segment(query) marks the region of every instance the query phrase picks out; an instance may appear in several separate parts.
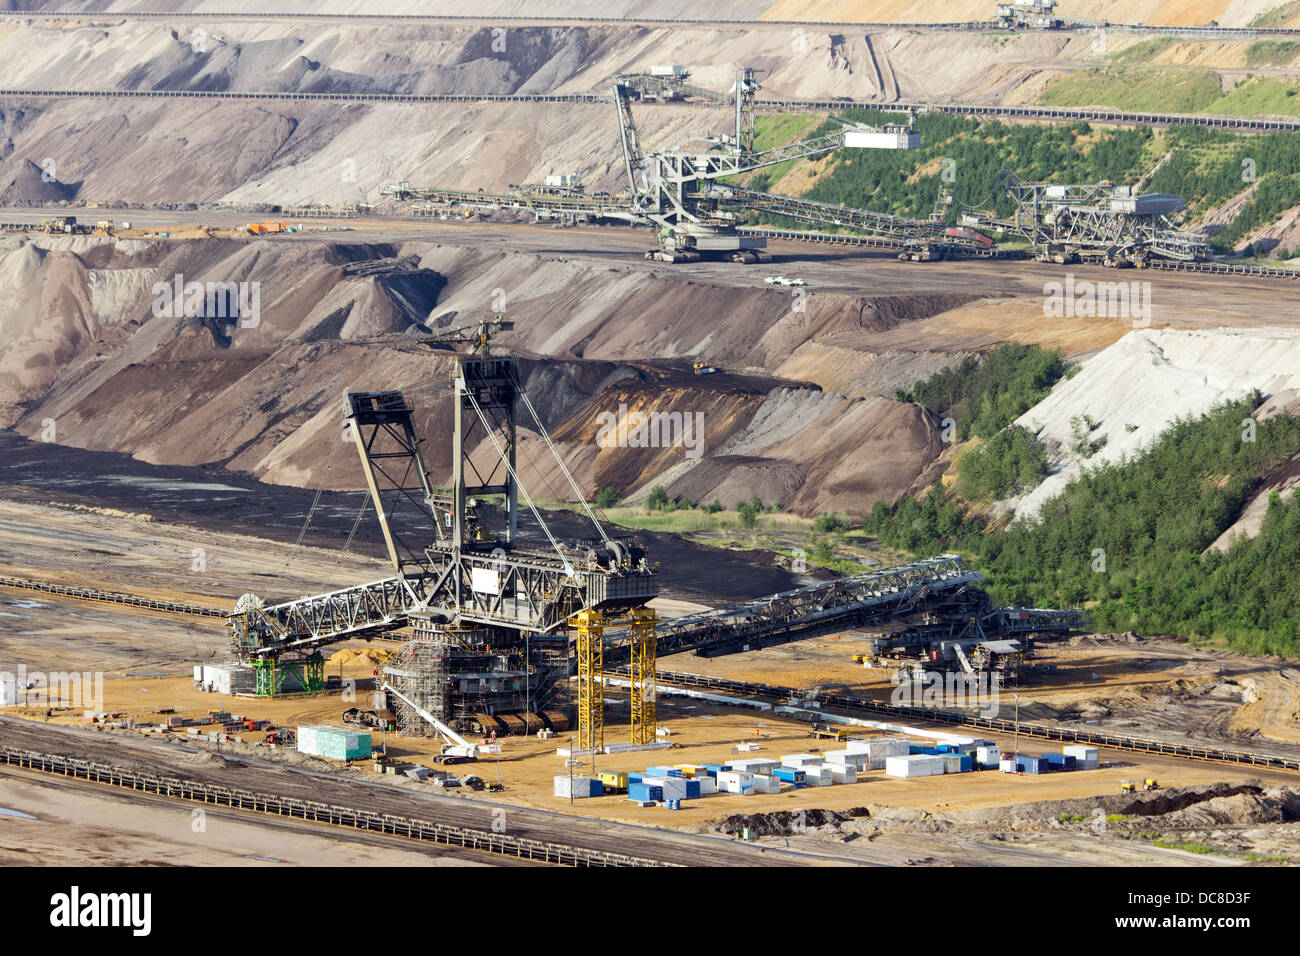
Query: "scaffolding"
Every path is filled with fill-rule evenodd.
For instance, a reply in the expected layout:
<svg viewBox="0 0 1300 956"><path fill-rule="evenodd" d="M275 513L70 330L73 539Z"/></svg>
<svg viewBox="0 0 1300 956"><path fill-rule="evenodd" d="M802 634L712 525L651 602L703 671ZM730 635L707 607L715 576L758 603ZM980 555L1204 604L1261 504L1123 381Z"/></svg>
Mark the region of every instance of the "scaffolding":
<svg viewBox="0 0 1300 956"><path fill-rule="evenodd" d="M603 670L604 614L598 609L583 609L573 616L577 631L576 651L577 657L578 699L577 713L578 731L577 748L583 750L594 750L602 748L604 743L603 710L604 691Z"/></svg>
<svg viewBox="0 0 1300 956"><path fill-rule="evenodd" d="M450 635L442 628L415 628L413 639L404 644L382 671L401 694L444 722L448 722L449 696L450 685L446 668ZM427 736L432 734L432 728L415 709L399 698L393 700L393 709L397 715L397 732L404 736Z"/></svg>
<svg viewBox="0 0 1300 956"><path fill-rule="evenodd" d="M252 660L255 678L254 696L266 698L296 695L308 696L322 693L324 689L324 658L317 652L304 659L294 661L274 658Z"/></svg>
<svg viewBox="0 0 1300 956"><path fill-rule="evenodd" d="M630 660L631 680L631 735L633 744L647 744L655 741L657 728L656 697L656 615L654 610L643 607L631 609L629 627L631 642Z"/></svg>

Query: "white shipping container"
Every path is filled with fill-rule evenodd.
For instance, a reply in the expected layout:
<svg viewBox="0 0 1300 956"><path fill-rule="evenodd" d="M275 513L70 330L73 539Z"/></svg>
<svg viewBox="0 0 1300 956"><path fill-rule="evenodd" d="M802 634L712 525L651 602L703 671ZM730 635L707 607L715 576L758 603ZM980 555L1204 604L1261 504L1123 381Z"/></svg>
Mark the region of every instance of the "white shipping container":
<svg viewBox="0 0 1300 956"><path fill-rule="evenodd" d="M805 782L807 786L829 786L833 784L832 768L827 766L807 766L799 768L794 768L803 770L805 774Z"/></svg>
<svg viewBox="0 0 1300 956"><path fill-rule="evenodd" d="M900 777L917 777L939 775L944 774L944 760L941 756L919 755L902 755L887 757L885 769L888 775Z"/></svg>
<svg viewBox="0 0 1300 956"><path fill-rule="evenodd" d="M841 751L831 751L825 753L826 764L845 766L857 766L864 761L867 755L862 753L855 753L846 749Z"/></svg>
<svg viewBox="0 0 1300 956"><path fill-rule="evenodd" d="M857 782L857 770L855 766L831 765L830 770L833 784L851 784Z"/></svg>
<svg viewBox="0 0 1300 956"><path fill-rule="evenodd" d="M728 762L732 770L751 774L758 773L768 773L775 767L779 765L777 760L761 758L745 758Z"/></svg>
<svg viewBox="0 0 1300 956"><path fill-rule="evenodd" d="M594 778L583 776L570 777L567 773L562 775L556 774L554 778L554 796L567 799L571 797L575 799L593 797L597 792L598 781Z"/></svg>
<svg viewBox="0 0 1300 956"><path fill-rule="evenodd" d="M1099 769L1099 751L1095 748L1082 745L1068 745L1063 748L1063 754L1076 757L1076 769Z"/></svg>
<svg viewBox="0 0 1300 956"><path fill-rule="evenodd" d="M844 134L844 146L851 148L893 149L913 149L919 146L920 138L918 133L904 129L873 132L862 130L846 130Z"/></svg>
<svg viewBox="0 0 1300 956"><path fill-rule="evenodd" d="M961 764L962 762L962 755L956 754L949 754L942 757L944 764L944 773L951 774L963 772Z"/></svg>
<svg viewBox="0 0 1300 956"><path fill-rule="evenodd" d="M781 780L777 777L772 775L756 774L753 777L754 792L762 794L779 794L781 791Z"/></svg>
<svg viewBox="0 0 1300 956"><path fill-rule="evenodd" d="M976 757L975 761L978 766L988 769L996 769L999 765L1001 758L1001 753L999 748L995 746L979 746L976 751Z"/></svg>
<svg viewBox="0 0 1300 956"><path fill-rule="evenodd" d="M1003 755L999 762L999 768L1000 772L1013 774L1016 773L1016 762L1013 756L1007 756Z"/></svg>
<svg viewBox="0 0 1300 956"><path fill-rule="evenodd" d="M871 770L886 769L886 759L893 756L908 756L911 742L904 738L883 738L870 741L868 753L869 758L867 766Z"/></svg>
<svg viewBox="0 0 1300 956"><path fill-rule="evenodd" d="M797 769L812 766L821 766L824 762L824 758L822 755L806 753L801 754L783 755L781 761L781 766Z"/></svg>
<svg viewBox="0 0 1300 956"><path fill-rule="evenodd" d="M717 787L719 791L731 793L753 793L755 788L755 775L747 772L733 770L719 772L717 779Z"/></svg>
<svg viewBox="0 0 1300 956"><path fill-rule="evenodd" d="M852 753L858 753L865 754L869 752L871 741L863 740L851 739L845 742L847 752Z"/></svg>
<svg viewBox="0 0 1300 956"><path fill-rule="evenodd" d="M713 794L717 791L717 783L715 778L707 774L701 774L695 778L700 783L700 792L701 796Z"/></svg>

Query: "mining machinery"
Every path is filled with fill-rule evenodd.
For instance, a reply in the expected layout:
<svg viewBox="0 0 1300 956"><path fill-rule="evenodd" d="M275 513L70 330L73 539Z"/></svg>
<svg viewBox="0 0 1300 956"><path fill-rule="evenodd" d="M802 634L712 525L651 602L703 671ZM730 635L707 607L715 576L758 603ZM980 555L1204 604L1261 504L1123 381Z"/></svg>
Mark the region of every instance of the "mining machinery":
<svg viewBox="0 0 1300 956"><path fill-rule="evenodd" d="M385 185L380 192L400 201L415 203L415 212L431 212L435 209L513 210L532 214L536 221L556 221L568 224L604 220L648 226L657 230L658 246L645 253L648 259L676 263L708 258L756 263L768 241L762 231L741 225L748 212L776 214L815 227L828 227L870 236L905 250L905 257L921 261L986 251L987 241L946 231L942 221L912 219L769 193L727 182L733 177L792 160L820 156L840 148L915 149L921 143L910 112L907 122L874 126L844 122L841 129L768 150L754 149L754 117L758 87L753 68L739 68L732 88L724 94L689 84L690 75L683 67L673 66L617 75L611 91L618 122L620 152L624 162L626 189L619 195L544 195L526 187L497 192L413 187L405 181ZM645 150L633 114L633 102L690 99L730 105L734 118L731 131L706 138L699 149ZM793 238L826 238L825 234L810 230Z"/></svg>
<svg viewBox="0 0 1300 956"><path fill-rule="evenodd" d="M410 636L381 668L401 734L425 735L448 726L463 732L530 732L565 722L563 688L569 675L570 631L577 631L579 734L587 748L599 747L603 739L601 650L604 624L625 621L636 637L633 719L634 742L653 741L655 618L645 606L658 592L656 571L635 540L608 535L587 505L522 386L514 357L490 353L492 335L513 328L509 320L499 315L425 340L432 346L470 342L475 351L456 356L453 366L452 486L448 494L434 488L423 455L412 402L402 390L346 393L342 408L345 440L355 444L393 572L384 579L272 605L249 593L240 598L229 618L232 653L255 669L258 694L274 694L285 669L318 670L321 647L407 628ZM517 419L523 408L555 457L597 533L591 539L561 542L554 536L520 480L516 466ZM520 537L521 502L533 516L544 544L529 544ZM490 503L501 518L490 522L486 516Z"/></svg>
<svg viewBox="0 0 1300 956"><path fill-rule="evenodd" d="M1059 29L1064 26L1066 20L1055 13L1056 0L1015 0L1015 2L997 3L997 21L1000 26L1007 29Z"/></svg>
<svg viewBox="0 0 1300 956"><path fill-rule="evenodd" d="M1011 171L1000 172L1000 182L1015 204L1011 218L999 217L996 212L965 207L959 221L964 225L1017 236L1029 241L1039 261L1066 264L1086 260L1117 268L1146 265L1154 259L1177 261L1199 261L1209 259L1212 251L1205 236L1177 228L1169 217L1185 209L1181 198L1168 194L1137 195L1132 187L1104 181L1091 185L1068 185L1023 182Z"/></svg>

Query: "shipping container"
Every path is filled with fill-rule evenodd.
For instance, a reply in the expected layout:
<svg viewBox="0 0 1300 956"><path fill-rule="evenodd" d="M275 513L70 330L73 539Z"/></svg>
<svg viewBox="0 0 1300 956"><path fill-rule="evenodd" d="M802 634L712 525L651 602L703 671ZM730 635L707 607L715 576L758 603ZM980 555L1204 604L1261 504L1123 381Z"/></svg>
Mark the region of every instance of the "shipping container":
<svg viewBox="0 0 1300 956"><path fill-rule="evenodd" d="M976 751L976 763L980 768L989 769L998 769L1001 759L1001 753L999 748L995 746L979 746Z"/></svg>
<svg viewBox="0 0 1300 956"><path fill-rule="evenodd" d="M832 767L823 765L824 766L807 766L797 769L803 769L805 776L805 784L809 786L829 786L834 783Z"/></svg>
<svg viewBox="0 0 1300 956"><path fill-rule="evenodd" d="M915 777L941 775L944 773L944 759L939 756L920 754L914 755L899 755L886 758L885 770L888 775L900 777Z"/></svg>
<svg viewBox="0 0 1300 956"><path fill-rule="evenodd" d="M1099 769L1099 753L1096 748L1080 745L1068 745L1063 748L1063 753L1074 757L1076 762L1076 769Z"/></svg>
<svg viewBox="0 0 1300 956"><path fill-rule="evenodd" d="M603 787L608 790L626 790L629 784L629 774L625 772L606 771L600 773L600 781Z"/></svg>
<svg viewBox="0 0 1300 956"><path fill-rule="evenodd" d="M768 773L779 764L776 760L764 758L744 758L731 761L730 770L748 773Z"/></svg>
<svg viewBox="0 0 1300 956"><path fill-rule="evenodd" d="M798 787L806 786L806 771L802 768L796 768L781 766L774 769L773 775L784 782L791 783Z"/></svg>
<svg viewBox="0 0 1300 956"><path fill-rule="evenodd" d="M942 755L942 759L944 762L944 772L949 774L969 772L973 769L973 762L970 755L957 753L949 753Z"/></svg>
<svg viewBox="0 0 1300 956"><path fill-rule="evenodd" d="M554 796L567 799L571 797L574 799L596 797L603 795L603 786L600 779L582 776L571 777L566 774L554 776Z"/></svg>
<svg viewBox="0 0 1300 956"><path fill-rule="evenodd" d="M801 753L800 754L782 755L780 765L786 767L791 767L820 766L825 762L823 756L819 754Z"/></svg>
<svg viewBox="0 0 1300 956"><path fill-rule="evenodd" d="M832 778L833 784L849 784L857 782L857 768L850 765L831 764L829 768Z"/></svg>
<svg viewBox="0 0 1300 956"><path fill-rule="evenodd" d="M717 787L720 792L747 794L754 792L755 786L755 776L748 772L733 770L720 772L717 776Z"/></svg>
<svg viewBox="0 0 1300 956"><path fill-rule="evenodd" d="M641 803L652 802L659 802L663 800L663 791L661 787L651 784L639 783L630 785L628 799Z"/></svg>
<svg viewBox="0 0 1300 956"><path fill-rule="evenodd" d="M299 752L336 760L352 760L371 756L371 736L369 732L325 726L300 725L297 734L297 745Z"/></svg>

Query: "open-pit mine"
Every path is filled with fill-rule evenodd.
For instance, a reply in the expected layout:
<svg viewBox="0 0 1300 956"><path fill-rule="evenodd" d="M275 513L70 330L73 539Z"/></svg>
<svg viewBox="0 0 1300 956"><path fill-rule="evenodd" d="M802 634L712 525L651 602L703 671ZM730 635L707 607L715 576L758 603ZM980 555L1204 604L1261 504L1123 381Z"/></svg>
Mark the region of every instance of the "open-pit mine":
<svg viewBox="0 0 1300 956"><path fill-rule="evenodd" d="M0 15L0 863L13 866L730 867L1005 866L1199 867L1248 872L1300 863L1300 504L1300 111L1300 4L1251 0L647 3L428 2L280 4L37 0Z"/></svg>

